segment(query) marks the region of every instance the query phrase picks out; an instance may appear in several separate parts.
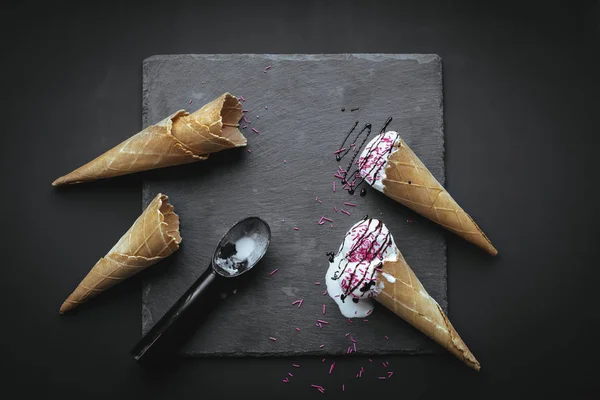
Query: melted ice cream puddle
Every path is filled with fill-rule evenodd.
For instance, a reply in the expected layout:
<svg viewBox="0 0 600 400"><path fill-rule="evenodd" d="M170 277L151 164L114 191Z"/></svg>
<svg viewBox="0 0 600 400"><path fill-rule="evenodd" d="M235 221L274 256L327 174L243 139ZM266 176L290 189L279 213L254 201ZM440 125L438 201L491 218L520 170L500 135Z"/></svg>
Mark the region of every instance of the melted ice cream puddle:
<svg viewBox="0 0 600 400"><path fill-rule="evenodd" d="M368 184L377 190L383 192L383 181L386 177L385 170L390 155L398 149L393 148L394 143L399 139L399 134L394 131L388 131L373 138L367 145L361 154L358 162L360 174Z"/></svg>
<svg viewBox="0 0 600 400"><path fill-rule="evenodd" d="M345 236L344 240L329 266L326 276L327 291L340 308L340 312L347 318L363 318L372 312L374 305L372 298L378 295L384 287L384 279L379 279L382 274L386 280L393 283L394 279L391 275L381 273L379 269L384 261L396 261L398 251L390 232L381 221L374 219L368 219L359 222L352 227Z"/></svg>

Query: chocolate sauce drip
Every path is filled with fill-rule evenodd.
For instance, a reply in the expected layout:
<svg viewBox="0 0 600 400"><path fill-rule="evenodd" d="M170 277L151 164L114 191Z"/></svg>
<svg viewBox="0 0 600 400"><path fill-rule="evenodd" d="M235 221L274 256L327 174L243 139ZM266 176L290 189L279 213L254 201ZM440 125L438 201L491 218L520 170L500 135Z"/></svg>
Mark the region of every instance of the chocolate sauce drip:
<svg viewBox="0 0 600 400"><path fill-rule="evenodd" d="M365 127L359 133L355 139L356 140L368 126L368 132L361 144L357 147L354 147L354 153L346 170L343 174L342 184L350 183L350 179L355 184L347 189L350 195L354 194L356 189L364 182L364 178L360 176L360 170L371 154L376 150L380 140L382 139L381 135L392 121L392 117L388 117L388 118L380 129L380 138L368 151L363 163L355 162L356 157L359 155L361 150L369 137L371 133L371 125L366 123ZM379 160L388 153L386 152L379 157L374 163L367 175L368 177L376 167L375 175L377 175L384 164L378 166ZM336 155L336 160L339 161L350 151L350 148ZM340 150L344 148L344 144L359 122L357 121L351 131L348 133L340 147ZM361 191L361 196L366 195L366 191ZM351 168L356 164L357 166L356 171ZM393 146L390 146L389 152ZM357 183L356 179L359 179Z"/></svg>
<svg viewBox="0 0 600 400"><path fill-rule="evenodd" d="M328 256L330 264L331 263L334 261L335 253L331 252L327 252L326 255Z"/></svg>
<svg viewBox="0 0 600 400"><path fill-rule="evenodd" d="M370 134L371 132L371 124L365 124L365 126L359 131L354 139L350 144L354 144L361 134L366 131L368 132L360 147L354 147L355 156L357 151L362 146ZM356 121L355 123L344 139L338 150L338 151L343 150L347 140L354 131L360 121ZM336 161L340 162L342 158L351 151L353 146L349 145L343 152L336 154Z"/></svg>

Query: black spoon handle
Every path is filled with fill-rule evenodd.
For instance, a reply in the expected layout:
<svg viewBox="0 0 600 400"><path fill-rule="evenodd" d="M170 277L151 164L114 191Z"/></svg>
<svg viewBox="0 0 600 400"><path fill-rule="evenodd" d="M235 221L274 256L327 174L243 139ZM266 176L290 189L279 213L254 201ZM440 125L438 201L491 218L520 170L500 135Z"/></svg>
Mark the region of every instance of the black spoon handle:
<svg viewBox="0 0 600 400"><path fill-rule="evenodd" d="M146 334L131 350L131 354L136 361L154 360L163 357L175 356L178 349L197 328L200 312L210 308L206 305L216 298L218 286L212 283L220 279L211 266L204 272L186 292Z"/></svg>

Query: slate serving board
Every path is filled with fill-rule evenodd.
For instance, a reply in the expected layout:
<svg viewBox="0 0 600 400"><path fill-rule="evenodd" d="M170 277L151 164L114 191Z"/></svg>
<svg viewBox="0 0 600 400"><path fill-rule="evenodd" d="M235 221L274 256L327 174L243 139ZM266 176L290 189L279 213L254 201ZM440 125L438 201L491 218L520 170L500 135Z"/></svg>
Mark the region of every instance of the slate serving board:
<svg viewBox="0 0 600 400"><path fill-rule="evenodd" d="M226 91L245 98L244 106L249 124L242 130L248 139L248 147L211 155L208 161L154 171L144 175L143 202L144 208L158 192L167 194L181 219L182 247L175 255L149 270L145 277L143 292L143 333L147 331L205 269L220 238L236 221L248 216L259 216L271 224L272 242L267 254L246 284L227 296L201 327L183 351L187 355L254 355L345 354L351 343L345 335L348 331L356 340L358 354L430 353L441 351L434 343L379 304L366 321L357 318L351 323L341 315L332 299L325 294L324 276L328 265L326 251L337 251L347 229L366 214L382 219L390 229L406 259L431 295L446 309L446 247L442 229L369 187L366 197L352 196L342 190L332 191L333 174L338 166L333 153L355 121L372 123L376 132L390 115L394 119L388 128L398 131L440 182L444 184L444 154L441 59L436 55L368 54L310 55L238 55L171 55L150 57L143 62L143 126L157 122L178 109L194 110ZM322 215L334 219L333 226L316 224ZM351 216L334 212L333 206L350 211ZM318 318L330 322L322 328L314 326ZM291 306L292 301L304 298L302 307ZM343 206L344 201L356 203L356 207ZM280 271L269 276L276 267ZM322 316L323 303L327 314Z"/></svg>

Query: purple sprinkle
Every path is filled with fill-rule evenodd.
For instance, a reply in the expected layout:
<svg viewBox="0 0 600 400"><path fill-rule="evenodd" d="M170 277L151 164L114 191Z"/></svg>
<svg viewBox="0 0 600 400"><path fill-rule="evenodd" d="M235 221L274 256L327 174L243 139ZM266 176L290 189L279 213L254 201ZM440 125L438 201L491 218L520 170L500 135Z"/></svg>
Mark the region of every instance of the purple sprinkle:
<svg viewBox="0 0 600 400"><path fill-rule="evenodd" d="M272 341L276 341L277 339L273 337L269 337L270 340Z"/></svg>
<svg viewBox="0 0 600 400"><path fill-rule="evenodd" d="M278 268L275 269L271 272L268 274L271 276L277 272L278 270Z"/></svg>
<svg viewBox="0 0 600 400"><path fill-rule="evenodd" d="M381 376L379 377L378 378L378 379L383 380L387 379L386 378L386 377Z"/></svg>
<svg viewBox="0 0 600 400"><path fill-rule="evenodd" d="M299 332L300 332L300 328L296 327L295 330Z"/></svg>
<svg viewBox="0 0 600 400"><path fill-rule="evenodd" d="M384 336L386 340L389 340L389 338L386 334L386 336Z"/></svg>
<svg viewBox="0 0 600 400"><path fill-rule="evenodd" d="M296 368L300 368L300 365L296 364L292 364L292 366Z"/></svg>
<svg viewBox="0 0 600 400"><path fill-rule="evenodd" d="M252 131L258 134L259 134L259 131L257 129L253 128L252 127Z"/></svg>
<svg viewBox="0 0 600 400"><path fill-rule="evenodd" d="M318 347L322 348L326 345L322 344Z"/></svg>

